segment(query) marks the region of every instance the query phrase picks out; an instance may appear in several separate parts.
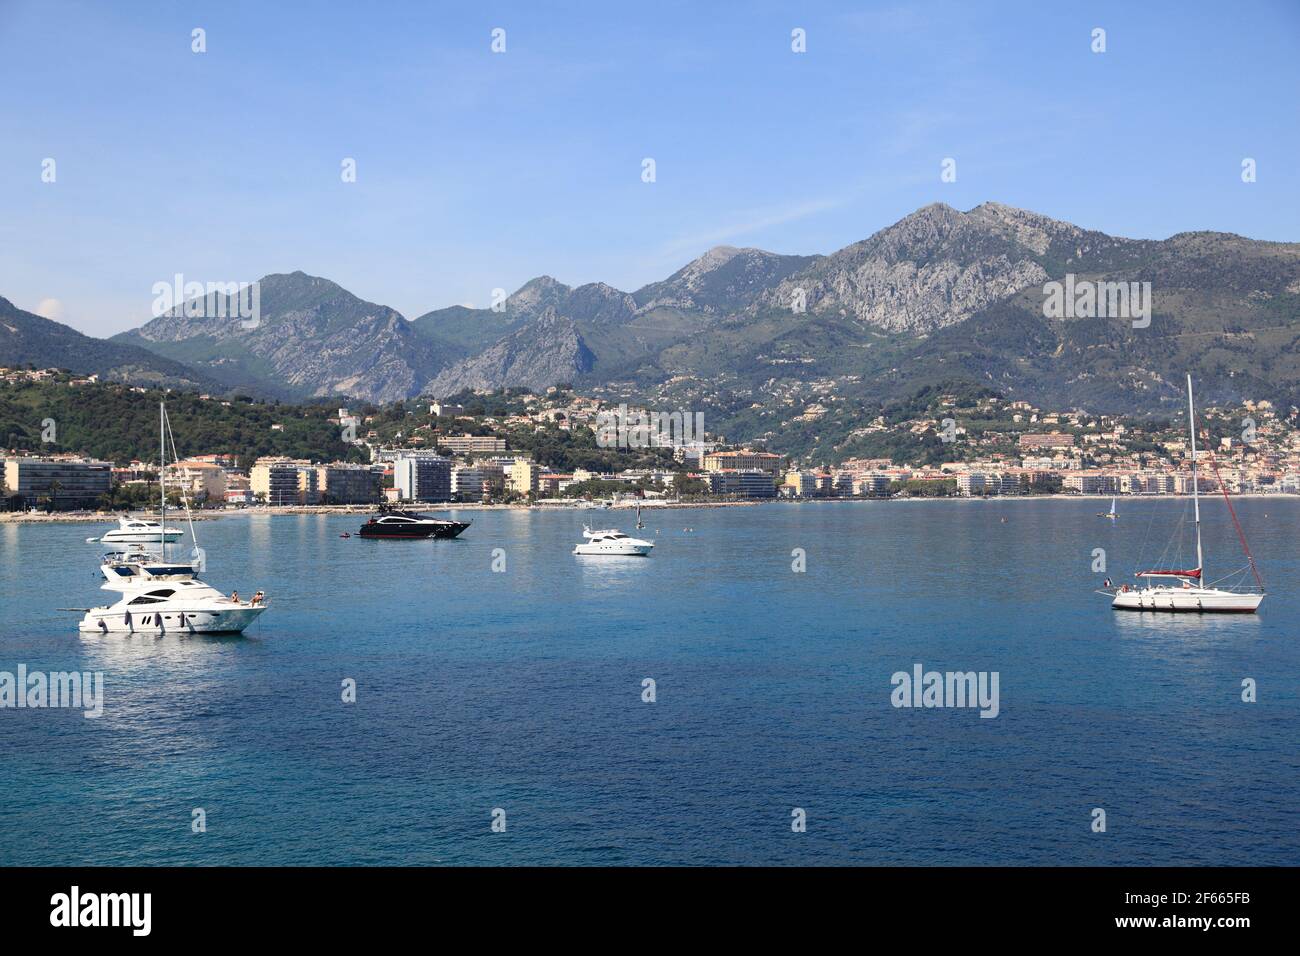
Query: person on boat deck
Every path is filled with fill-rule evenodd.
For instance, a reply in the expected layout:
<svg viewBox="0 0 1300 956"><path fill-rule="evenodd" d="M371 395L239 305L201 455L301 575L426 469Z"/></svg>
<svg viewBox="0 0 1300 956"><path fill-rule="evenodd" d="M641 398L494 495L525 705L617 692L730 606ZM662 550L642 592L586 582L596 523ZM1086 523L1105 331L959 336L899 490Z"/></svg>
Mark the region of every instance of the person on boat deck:
<svg viewBox="0 0 1300 956"><path fill-rule="evenodd" d="M252 606L259 606L263 601L265 596L263 591L259 589L254 595L251 602Z"/></svg>
<svg viewBox="0 0 1300 956"><path fill-rule="evenodd" d="M238 590L233 590L230 600L238 605L239 601Z"/></svg>

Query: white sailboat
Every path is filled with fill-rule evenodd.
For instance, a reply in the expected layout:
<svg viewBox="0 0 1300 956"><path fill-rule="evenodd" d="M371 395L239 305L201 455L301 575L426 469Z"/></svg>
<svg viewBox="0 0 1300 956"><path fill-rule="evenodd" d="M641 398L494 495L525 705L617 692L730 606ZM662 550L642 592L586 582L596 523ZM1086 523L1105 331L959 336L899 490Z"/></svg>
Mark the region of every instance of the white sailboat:
<svg viewBox="0 0 1300 956"><path fill-rule="evenodd" d="M158 546L157 553L142 543L130 543L126 549L105 554L100 570L106 581L100 588L122 595L114 604L86 609L78 630L86 633L240 633L267 609L260 592L250 601L240 601L236 595L227 596L198 579L197 573L204 570L205 553L195 545L191 562L168 561L167 549L170 536L160 533L166 526L166 501L165 462L168 428L165 406L160 402L160 519L153 537ZM187 498L183 497L192 537L194 531Z"/></svg>
<svg viewBox="0 0 1300 956"><path fill-rule="evenodd" d="M1112 497L1110 508L1109 512L1103 512L1097 513L1097 517L1105 517L1113 520L1117 519L1118 515L1116 509L1116 498Z"/></svg>
<svg viewBox="0 0 1300 956"><path fill-rule="evenodd" d="M1255 613L1264 597L1263 585L1225 486L1219 481L1220 488L1258 586L1252 589L1228 589L1205 584L1203 579L1204 559L1201 532L1195 420L1191 378L1188 374L1188 404L1197 566L1189 569L1155 569L1136 572L1136 577L1144 580L1141 587L1120 586L1104 588L1102 592L1112 596L1112 608L1119 610L1206 613ZM1179 584L1145 583L1151 581L1173 580Z"/></svg>

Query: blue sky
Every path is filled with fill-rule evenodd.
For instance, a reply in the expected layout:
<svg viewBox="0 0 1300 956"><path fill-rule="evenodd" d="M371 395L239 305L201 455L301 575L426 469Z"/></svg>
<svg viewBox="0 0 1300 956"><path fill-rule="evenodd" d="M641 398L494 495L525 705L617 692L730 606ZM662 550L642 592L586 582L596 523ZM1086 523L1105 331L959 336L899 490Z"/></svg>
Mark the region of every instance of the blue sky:
<svg viewBox="0 0 1300 956"><path fill-rule="evenodd" d="M1300 4L1293 0L1223 3L500 3L0 2L0 296L102 337L147 320L157 281L238 281L301 268L409 316L461 301L486 306L495 286L510 290L543 272L571 284L600 280L628 290L668 275L714 244L748 245L789 253L831 252L935 200L966 209L992 199L1126 237L1161 238L1183 230L1214 229L1279 241L1300 241ZM1257 160L1258 182L1241 182L1242 158ZM944 157L957 161L957 182L939 181ZM207 53L191 52L191 30L206 30ZM506 53L491 53L491 30L506 30ZM790 51L795 27L806 30L807 53ZM340 180L345 157L357 160L357 182ZM1090 51L1095 27L1106 30L1106 53ZM46 157L56 160L56 183L40 181ZM642 183L642 160L655 159L656 182Z"/></svg>

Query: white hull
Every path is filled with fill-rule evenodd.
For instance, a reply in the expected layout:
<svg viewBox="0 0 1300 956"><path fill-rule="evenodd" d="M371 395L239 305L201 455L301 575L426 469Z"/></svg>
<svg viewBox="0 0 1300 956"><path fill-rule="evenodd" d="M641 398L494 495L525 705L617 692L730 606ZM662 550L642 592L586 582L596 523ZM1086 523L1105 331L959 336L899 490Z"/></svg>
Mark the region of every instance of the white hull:
<svg viewBox="0 0 1300 956"><path fill-rule="evenodd" d="M183 529L164 526L160 521L142 517L119 517L118 527L111 529L97 540L106 544L155 544L172 543L180 539L184 533ZM97 539L87 539L92 542Z"/></svg>
<svg viewBox="0 0 1300 956"><path fill-rule="evenodd" d="M1254 613L1264 598L1263 593L1236 592L1210 588L1155 587L1115 592L1112 608L1120 610L1204 613Z"/></svg>
<svg viewBox="0 0 1300 956"><path fill-rule="evenodd" d="M98 540L102 543L109 544L158 544L160 536L157 531L149 532L126 532L115 530L107 533ZM163 536L166 543L173 543L181 538L185 532L178 529L168 529Z"/></svg>
<svg viewBox="0 0 1300 956"><path fill-rule="evenodd" d="M654 546L653 542L631 537L617 529L592 530L584 526L583 534L587 540L575 546L573 553L577 555L594 556L648 556Z"/></svg>
<svg viewBox="0 0 1300 956"><path fill-rule="evenodd" d="M86 613L78 628L81 632L143 634L241 633L266 609L265 605L254 606L230 603L223 607L218 604L182 604L176 601L175 605L144 611L137 607L129 612L120 604L109 607L95 608Z"/></svg>
<svg viewBox="0 0 1300 956"><path fill-rule="evenodd" d="M579 544L575 546L573 553L579 555L596 556L648 556L654 546L652 543L642 542L632 543L626 540L620 542L608 543L604 542Z"/></svg>

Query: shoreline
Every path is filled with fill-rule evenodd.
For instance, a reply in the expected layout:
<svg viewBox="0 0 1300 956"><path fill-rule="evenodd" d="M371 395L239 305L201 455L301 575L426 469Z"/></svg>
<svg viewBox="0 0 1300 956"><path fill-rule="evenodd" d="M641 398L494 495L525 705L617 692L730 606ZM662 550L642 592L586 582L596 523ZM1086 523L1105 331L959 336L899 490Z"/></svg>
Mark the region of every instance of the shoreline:
<svg viewBox="0 0 1300 956"><path fill-rule="evenodd" d="M644 511L684 509L754 507L771 504L794 505L888 504L918 502L947 502L974 503L1047 501L1109 501L1112 497L1124 501L1189 499L1191 495L1179 494L1114 495L1052 494L1048 495L1015 495L980 497L953 496L881 498L784 498L723 501L682 502L638 501L619 502L608 507L582 503L520 503L498 504L474 503L414 503L410 507L426 512L460 511L553 511L632 510L639 504ZM201 521L252 515L361 515L374 513L374 505L301 505L272 508L265 506L226 510L196 511L192 520ZM73 512L61 513L0 512L0 524L101 524L115 521L124 512ZM1278 492L1232 495L1234 500L1288 500L1300 498L1299 494Z"/></svg>

